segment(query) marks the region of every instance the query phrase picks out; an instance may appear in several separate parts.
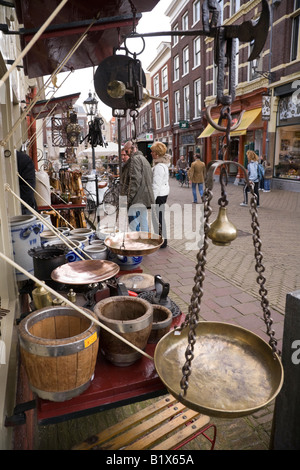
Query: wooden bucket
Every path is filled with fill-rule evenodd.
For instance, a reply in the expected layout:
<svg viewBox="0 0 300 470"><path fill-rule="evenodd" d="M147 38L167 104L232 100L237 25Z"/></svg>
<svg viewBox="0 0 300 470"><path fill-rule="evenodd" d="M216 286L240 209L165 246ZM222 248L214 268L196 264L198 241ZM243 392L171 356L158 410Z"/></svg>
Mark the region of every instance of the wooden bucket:
<svg viewBox="0 0 300 470"><path fill-rule="evenodd" d="M47 307L34 312L25 317L19 325L19 334L21 359L26 371L31 389L41 398L57 402L65 401L79 395L88 388L93 378L99 345L99 326L72 308L67 307ZM90 315L98 319L90 310L84 309Z"/></svg>
<svg viewBox="0 0 300 470"><path fill-rule="evenodd" d="M153 313L153 308L151 304L143 299L137 297L121 296L115 296L102 300L95 305L94 310L99 319L99 321L140 349L145 350L152 327ZM101 351L105 358L115 365L121 367L130 365L137 361L141 356L139 352L129 346L105 330L100 328L101 343L100 346Z"/></svg>
<svg viewBox="0 0 300 470"><path fill-rule="evenodd" d="M153 304L153 320L152 329L147 343L157 343L170 329L172 322L173 318L171 310L161 305L157 305Z"/></svg>

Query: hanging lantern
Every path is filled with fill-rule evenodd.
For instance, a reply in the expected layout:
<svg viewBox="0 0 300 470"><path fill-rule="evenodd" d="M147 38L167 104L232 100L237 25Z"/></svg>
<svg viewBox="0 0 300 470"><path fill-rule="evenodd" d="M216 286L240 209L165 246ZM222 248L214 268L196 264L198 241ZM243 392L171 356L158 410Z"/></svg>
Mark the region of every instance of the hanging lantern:
<svg viewBox="0 0 300 470"><path fill-rule="evenodd" d="M75 145L77 148L78 144L78 139L81 133L82 127L78 124L77 119L77 114L73 111L70 115L70 121L66 128L66 130L67 138L73 148Z"/></svg>

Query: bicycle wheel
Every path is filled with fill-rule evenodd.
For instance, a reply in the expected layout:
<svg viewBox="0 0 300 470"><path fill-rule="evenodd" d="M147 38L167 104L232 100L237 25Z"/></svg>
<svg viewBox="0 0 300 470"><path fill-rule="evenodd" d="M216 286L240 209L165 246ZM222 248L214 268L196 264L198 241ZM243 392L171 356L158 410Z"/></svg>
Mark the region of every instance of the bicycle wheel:
<svg viewBox="0 0 300 470"><path fill-rule="evenodd" d="M85 193L85 195L84 200L86 205L84 210L84 214L87 222L88 222L92 229L95 229L96 209L96 204L91 194L88 190L84 189Z"/></svg>
<svg viewBox="0 0 300 470"><path fill-rule="evenodd" d="M111 215L115 213L118 207L118 197L119 191L116 191L115 188L111 188L113 189L110 189L104 194L103 199L103 209L105 214L107 215Z"/></svg>

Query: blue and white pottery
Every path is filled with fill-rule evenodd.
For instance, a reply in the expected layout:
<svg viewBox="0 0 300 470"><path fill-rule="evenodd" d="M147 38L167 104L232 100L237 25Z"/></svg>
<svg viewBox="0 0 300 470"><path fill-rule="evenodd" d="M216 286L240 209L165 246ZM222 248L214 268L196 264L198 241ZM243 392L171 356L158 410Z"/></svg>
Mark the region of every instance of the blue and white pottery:
<svg viewBox="0 0 300 470"><path fill-rule="evenodd" d="M29 250L35 247L41 246L40 234L44 227L42 223L38 221L36 217L32 215L21 215L17 216L10 217L11 234L13 253L15 262L28 272L34 274L33 259L28 253ZM16 275L17 281L28 280L27 276L16 270Z"/></svg>
<svg viewBox="0 0 300 470"><path fill-rule="evenodd" d="M108 249L108 254L107 259L114 262L119 265L121 270L132 270L137 269L140 265L142 261L143 257L141 256L124 256L113 253L109 250Z"/></svg>
<svg viewBox="0 0 300 470"><path fill-rule="evenodd" d="M95 231L91 229L87 228L77 228L72 230L71 230L69 235L72 236L86 236L89 238L89 242L95 238Z"/></svg>

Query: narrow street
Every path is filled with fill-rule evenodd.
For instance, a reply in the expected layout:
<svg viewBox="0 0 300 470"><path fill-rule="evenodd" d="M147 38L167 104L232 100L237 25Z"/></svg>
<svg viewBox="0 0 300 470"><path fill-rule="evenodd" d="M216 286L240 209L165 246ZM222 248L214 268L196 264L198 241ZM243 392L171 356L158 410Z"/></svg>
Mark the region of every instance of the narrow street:
<svg viewBox="0 0 300 470"><path fill-rule="evenodd" d="M200 317L208 321L222 321L239 325L259 335L268 343L265 325L263 321L256 279L250 215L248 208L240 207L242 195L242 187L230 183L227 187L228 201L228 217L237 227L239 236L229 247L221 247L209 244ZM265 275L271 312L279 350L281 345L286 294L299 288L299 252L295 248L300 235L300 193L280 191L272 191L267 194L261 193L261 206L258 213L262 245L263 261L266 267ZM170 298L187 313L194 281L197 249L186 250L186 243L192 241L188 232L182 240L170 238L168 247L143 258L142 266L145 273L160 274L165 282L170 282ZM58 424L38 427L36 431L36 449L69 449L93 434L100 431L148 405L153 400L148 400L144 402L136 403ZM274 404L272 403L250 416L234 419L211 418L217 426L216 450L268 450L270 442ZM168 204L190 205L185 209L194 214L202 206L192 204L191 188L180 188L176 179L170 179L171 189ZM208 448L208 443L198 437L185 446L185 450L198 450ZM212 222L217 214L220 185L216 182L213 189L214 196L212 202ZM178 217L178 213L174 216L175 234ZM100 223L106 222L104 217Z"/></svg>

